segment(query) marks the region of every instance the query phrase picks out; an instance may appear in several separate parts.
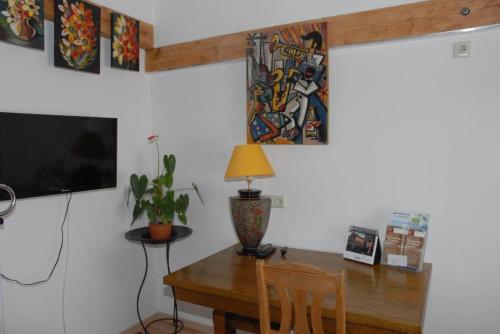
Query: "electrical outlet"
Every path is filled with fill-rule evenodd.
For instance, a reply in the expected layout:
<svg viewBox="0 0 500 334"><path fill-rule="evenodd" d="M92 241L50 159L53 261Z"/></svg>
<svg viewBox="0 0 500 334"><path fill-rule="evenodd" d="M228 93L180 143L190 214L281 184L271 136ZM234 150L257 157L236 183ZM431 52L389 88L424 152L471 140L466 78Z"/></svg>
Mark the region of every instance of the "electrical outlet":
<svg viewBox="0 0 500 334"><path fill-rule="evenodd" d="M469 41L465 41L461 42L457 42L453 44L453 52L454 58L463 58L470 57L471 55L471 42Z"/></svg>
<svg viewBox="0 0 500 334"><path fill-rule="evenodd" d="M287 197L284 195L271 195L268 197L270 197L272 201L271 205L275 208L286 208L287 204Z"/></svg>

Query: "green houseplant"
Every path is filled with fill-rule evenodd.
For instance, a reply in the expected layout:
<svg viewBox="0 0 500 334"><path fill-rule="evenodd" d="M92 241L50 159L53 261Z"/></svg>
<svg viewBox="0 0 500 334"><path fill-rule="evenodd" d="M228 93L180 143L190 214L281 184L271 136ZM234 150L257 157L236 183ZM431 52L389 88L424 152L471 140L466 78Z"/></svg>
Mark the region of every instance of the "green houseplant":
<svg viewBox="0 0 500 334"><path fill-rule="evenodd" d="M133 195L135 199L132 224L146 212L149 222L149 229L151 238L155 240L161 240L168 239L171 235L173 220L177 216L181 223L187 224L187 219L186 212L189 206L189 195L185 193L177 194L181 191L185 191L194 190L203 204L197 186L193 183L191 188L173 189L173 180L176 163L176 157L172 154L163 156L163 167L160 172L160 158L159 147L157 142L158 136L154 135L148 137L148 141L155 144L158 152L157 167L157 177L151 180L145 175L139 176L133 173L130 177L130 191Z"/></svg>

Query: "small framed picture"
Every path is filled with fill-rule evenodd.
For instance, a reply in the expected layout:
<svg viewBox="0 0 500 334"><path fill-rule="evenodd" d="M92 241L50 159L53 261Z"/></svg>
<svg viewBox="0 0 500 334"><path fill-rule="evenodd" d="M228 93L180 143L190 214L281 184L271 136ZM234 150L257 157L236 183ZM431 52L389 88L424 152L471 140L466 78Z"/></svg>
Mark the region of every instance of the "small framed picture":
<svg viewBox="0 0 500 334"><path fill-rule="evenodd" d="M56 0L54 4L54 65L57 67L98 74L100 73L100 33L101 11L100 7L94 5L81 0Z"/></svg>
<svg viewBox="0 0 500 334"><path fill-rule="evenodd" d="M43 50L44 48L44 0L0 0L0 40L16 45Z"/></svg>
<svg viewBox="0 0 500 334"><path fill-rule="evenodd" d="M111 67L134 71L139 71L140 55L139 48L140 50L140 25L139 21L124 15L116 13L111 13L111 24L112 22L111 30L112 34L111 43Z"/></svg>
<svg viewBox="0 0 500 334"><path fill-rule="evenodd" d="M344 253L344 258L372 265L375 264L380 263L381 253L380 242L377 230L354 226L350 226L349 231L349 236L347 242L346 249Z"/></svg>

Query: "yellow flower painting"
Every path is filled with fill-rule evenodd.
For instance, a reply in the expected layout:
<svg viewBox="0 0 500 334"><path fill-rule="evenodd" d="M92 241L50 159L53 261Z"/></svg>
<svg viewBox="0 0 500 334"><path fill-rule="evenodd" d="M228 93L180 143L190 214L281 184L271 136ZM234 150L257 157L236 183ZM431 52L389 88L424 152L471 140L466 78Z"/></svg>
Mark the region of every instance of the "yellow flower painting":
<svg viewBox="0 0 500 334"><path fill-rule="evenodd" d="M40 49L44 49L44 14L43 10L44 6L43 0L0 0L0 39L13 44Z"/></svg>

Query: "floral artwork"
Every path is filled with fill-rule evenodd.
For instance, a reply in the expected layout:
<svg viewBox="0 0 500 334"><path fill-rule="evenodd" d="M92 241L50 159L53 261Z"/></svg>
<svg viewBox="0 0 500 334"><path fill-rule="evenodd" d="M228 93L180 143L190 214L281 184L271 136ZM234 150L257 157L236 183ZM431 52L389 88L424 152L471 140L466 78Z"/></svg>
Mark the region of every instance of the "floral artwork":
<svg viewBox="0 0 500 334"><path fill-rule="evenodd" d="M136 20L121 14L111 13L112 31L112 50L111 65L112 67L126 69L135 71L139 71L139 21Z"/></svg>
<svg viewBox="0 0 500 334"><path fill-rule="evenodd" d="M0 0L0 39L10 43L22 46L44 50L44 5L43 0Z"/></svg>
<svg viewBox="0 0 500 334"><path fill-rule="evenodd" d="M54 58L55 66L93 73L100 73L100 8L82 1L74 0L56 0L55 6L54 27L55 36L54 41Z"/></svg>
<svg viewBox="0 0 500 334"><path fill-rule="evenodd" d="M284 144L323 145L328 143L328 61L327 30L326 23L314 23L293 25L271 31L258 32L249 34L247 52L247 142L265 144Z"/></svg>

